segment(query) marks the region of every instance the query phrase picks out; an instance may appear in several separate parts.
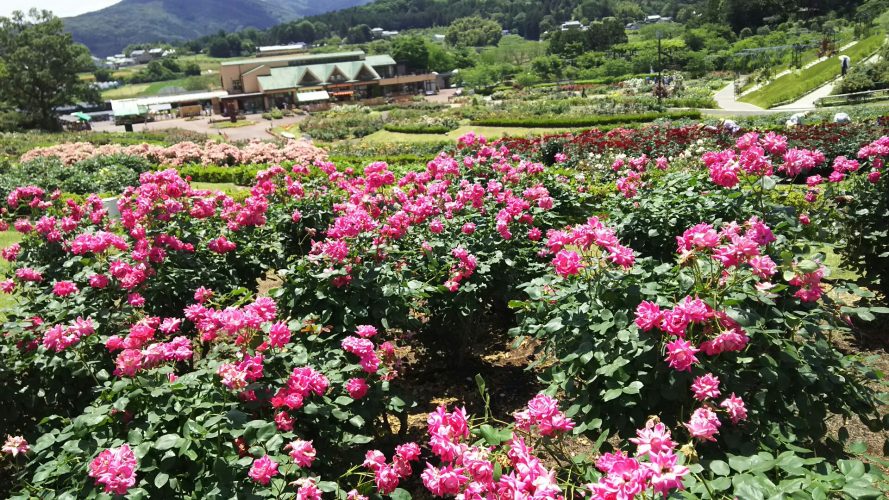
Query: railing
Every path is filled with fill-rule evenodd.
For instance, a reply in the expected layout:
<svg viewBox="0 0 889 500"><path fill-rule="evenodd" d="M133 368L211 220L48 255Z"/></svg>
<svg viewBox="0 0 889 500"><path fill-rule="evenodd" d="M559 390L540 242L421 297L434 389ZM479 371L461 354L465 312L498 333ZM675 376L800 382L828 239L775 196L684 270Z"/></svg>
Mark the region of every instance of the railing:
<svg viewBox="0 0 889 500"><path fill-rule="evenodd" d="M816 102L816 106L820 107L846 105L851 104L856 104L881 100L889 99L889 89L876 90L852 93L834 95L825 97L820 99Z"/></svg>

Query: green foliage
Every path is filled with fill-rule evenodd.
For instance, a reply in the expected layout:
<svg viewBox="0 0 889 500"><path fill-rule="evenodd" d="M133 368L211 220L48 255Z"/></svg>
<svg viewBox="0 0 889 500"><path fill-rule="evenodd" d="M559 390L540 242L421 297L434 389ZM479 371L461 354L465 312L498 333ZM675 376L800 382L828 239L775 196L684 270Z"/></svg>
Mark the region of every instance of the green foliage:
<svg viewBox="0 0 889 500"><path fill-rule="evenodd" d="M701 116L699 111L673 111L666 113L648 113L625 115L578 117L567 116L563 117L545 117L512 118L508 117L484 118L473 120L473 125L486 126L543 128L574 127L593 127L598 125L640 123L649 122L661 119L677 120L682 119L697 119Z"/></svg>
<svg viewBox="0 0 889 500"><path fill-rule="evenodd" d="M417 36L400 36L393 41L391 45L391 56L398 62L405 63L409 69L419 72L426 71L430 63L430 52L428 44L424 38Z"/></svg>
<svg viewBox="0 0 889 500"><path fill-rule="evenodd" d="M804 70L777 78L767 85L745 96L741 100L766 108L791 101L819 87L839 75L841 70L839 60L835 58L830 58ZM886 35L881 33L862 40L842 53L849 56L854 63L860 63L880 48L886 40Z"/></svg>
<svg viewBox="0 0 889 500"><path fill-rule="evenodd" d="M85 195L92 193L119 193L126 187L136 184L140 173L148 170L151 166L148 162L140 157L118 155L120 156L104 156L82 161L69 166L64 165L56 157L36 159L25 163L14 165L5 169L0 177L0 197L5 198L8 193L17 187L27 185L36 185L50 192L57 189L67 193Z"/></svg>
<svg viewBox="0 0 889 500"><path fill-rule="evenodd" d="M18 11L10 17L0 18L0 59L7 70L0 80L0 102L6 102L18 112L22 127L57 131L61 126L54 113L55 108L76 103L82 100L98 102L98 93L78 77L78 73L94 68L85 47L74 43L60 20L47 11L32 10L27 16Z"/></svg>
<svg viewBox="0 0 889 500"><path fill-rule="evenodd" d="M502 35L502 27L495 21L475 16L455 20L450 25L446 34L446 40L450 45L458 47L477 47L497 45Z"/></svg>
<svg viewBox="0 0 889 500"><path fill-rule="evenodd" d="M840 253L851 268L866 279L869 287L880 291L884 297L889 297L889 226L886 222L889 218L889 177L883 174L877 183L871 183L861 177L851 180L841 210L845 223L838 225L843 234L846 244L840 248Z"/></svg>

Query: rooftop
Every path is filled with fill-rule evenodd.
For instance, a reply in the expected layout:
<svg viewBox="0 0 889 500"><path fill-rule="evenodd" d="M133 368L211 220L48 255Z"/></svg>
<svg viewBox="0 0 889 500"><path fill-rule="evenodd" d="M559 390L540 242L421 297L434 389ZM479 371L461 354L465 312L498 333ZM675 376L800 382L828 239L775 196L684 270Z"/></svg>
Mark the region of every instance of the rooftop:
<svg viewBox="0 0 889 500"><path fill-rule="evenodd" d="M362 51L352 51L350 52L327 53L321 54L295 54L264 57L260 57L223 62L221 66L229 66L253 64L259 64L279 62L305 62L306 65L318 61L339 58L348 58L363 59L366 54Z"/></svg>

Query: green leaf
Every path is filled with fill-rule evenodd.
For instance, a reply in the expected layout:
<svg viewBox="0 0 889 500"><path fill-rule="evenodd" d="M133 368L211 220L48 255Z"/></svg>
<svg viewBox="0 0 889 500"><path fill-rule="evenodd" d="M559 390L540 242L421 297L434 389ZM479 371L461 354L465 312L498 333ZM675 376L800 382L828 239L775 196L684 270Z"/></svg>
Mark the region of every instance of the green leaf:
<svg viewBox="0 0 889 500"><path fill-rule="evenodd" d="M634 381L629 384L623 388L623 394L638 394L640 391L644 384L639 381Z"/></svg>
<svg viewBox="0 0 889 500"><path fill-rule="evenodd" d="M412 496L408 491L401 488L396 488L390 495L391 500L411 500Z"/></svg>
<svg viewBox="0 0 889 500"><path fill-rule="evenodd" d="M710 463L709 467L711 471L715 474L719 476L728 476L730 472L729 466L726 462L719 460L715 460Z"/></svg>
<svg viewBox="0 0 889 500"><path fill-rule="evenodd" d="M882 495L881 491L873 486L870 482L864 479L858 479L848 483L843 487L842 491L847 494L856 499L873 498L881 497Z"/></svg>
<svg viewBox="0 0 889 500"><path fill-rule="evenodd" d="M607 390L602 399L603 402L607 402L612 400L618 397L623 394L624 390L623 388L618 388L614 389Z"/></svg>
<svg viewBox="0 0 889 500"><path fill-rule="evenodd" d="M156 440L154 448L161 451L167 450L173 448L180 437L176 434L167 434L162 436Z"/></svg>
<svg viewBox="0 0 889 500"><path fill-rule="evenodd" d="M818 263L808 259L805 259L797 264L798 269L805 273L811 273L816 271L822 267Z"/></svg>
<svg viewBox="0 0 889 500"><path fill-rule="evenodd" d="M154 479L154 486L157 488L161 488L166 485L169 479L169 475L161 472L156 475Z"/></svg>
<svg viewBox="0 0 889 500"><path fill-rule="evenodd" d="M750 467L751 461L749 457L737 456L729 456L728 463L732 469L738 472L743 472L747 471Z"/></svg>
<svg viewBox="0 0 889 500"><path fill-rule="evenodd" d="M854 479L862 477L866 471L863 463L857 460L838 460L837 465L841 473L848 479Z"/></svg>

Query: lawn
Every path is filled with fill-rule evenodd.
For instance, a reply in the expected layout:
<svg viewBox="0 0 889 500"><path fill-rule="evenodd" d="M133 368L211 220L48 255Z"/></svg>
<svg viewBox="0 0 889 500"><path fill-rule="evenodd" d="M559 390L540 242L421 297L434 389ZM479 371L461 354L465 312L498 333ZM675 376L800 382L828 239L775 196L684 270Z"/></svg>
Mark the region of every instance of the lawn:
<svg viewBox="0 0 889 500"><path fill-rule="evenodd" d="M470 132L482 135L488 138L517 137L524 137L556 134L571 131L570 129L531 128L513 127L497 127L464 125L446 134L411 134L392 132L382 130L369 135L360 140L364 142L381 143L422 143L452 141Z"/></svg>
<svg viewBox="0 0 889 500"><path fill-rule="evenodd" d="M191 182L191 186L196 189L215 191L221 191L228 195L236 194L240 192L248 191L248 188L231 183L221 183L199 182Z"/></svg>
<svg viewBox="0 0 889 500"><path fill-rule="evenodd" d="M740 100L765 108L770 108L780 104L790 102L805 95L840 75L840 65L838 56L829 58L802 71L788 74L776 79L767 85L741 98ZM859 64L879 49L885 40L885 34L881 33L862 40L840 54L849 56L853 64Z"/></svg>
<svg viewBox="0 0 889 500"><path fill-rule="evenodd" d="M224 129L237 128L255 125L258 122L247 120L240 120L233 123L229 121L221 122L214 123L211 127L215 129Z"/></svg>
<svg viewBox="0 0 889 500"><path fill-rule="evenodd" d="M103 99L121 99L151 96L157 95L164 89L168 87L177 87L190 91L211 90L221 88L221 84L218 74L211 74L207 75L189 77L159 82L132 84L128 84L118 88L109 90L102 93Z"/></svg>

